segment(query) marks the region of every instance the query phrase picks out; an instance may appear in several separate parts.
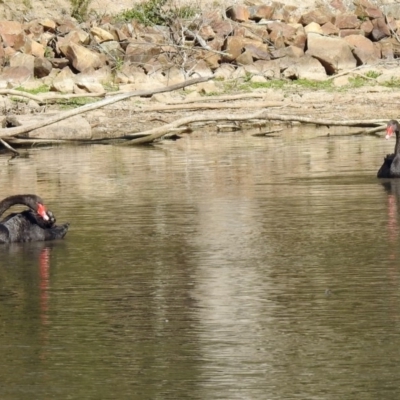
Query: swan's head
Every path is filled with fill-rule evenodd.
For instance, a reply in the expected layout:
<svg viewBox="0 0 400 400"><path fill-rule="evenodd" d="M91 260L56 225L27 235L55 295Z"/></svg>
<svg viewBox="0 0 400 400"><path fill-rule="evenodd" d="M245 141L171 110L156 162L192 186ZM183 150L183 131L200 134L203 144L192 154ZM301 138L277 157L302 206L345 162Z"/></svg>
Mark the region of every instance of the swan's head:
<svg viewBox="0 0 400 400"><path fill-rule="evenodd" d="M399 132L400 128L398 121L394 120L392 120L388 122L386 130L386 134L385 138L388 139L396 132Z"/></svg>
<svg viewBox="0 0 400 400"><path fill-rule="evenodd" d="M46 208L43 203L38 203L36 212L39 214L44 221L48 221L51 219L51 215L50 217L49 214Z"/></svg>

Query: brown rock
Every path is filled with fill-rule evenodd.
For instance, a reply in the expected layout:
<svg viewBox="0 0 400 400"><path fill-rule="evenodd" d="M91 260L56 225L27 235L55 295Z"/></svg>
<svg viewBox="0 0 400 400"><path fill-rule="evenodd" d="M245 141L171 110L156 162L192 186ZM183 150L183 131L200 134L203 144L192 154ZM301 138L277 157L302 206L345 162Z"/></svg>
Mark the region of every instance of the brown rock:
<svg viewBox="0 0 400 400"><path fill-rule="evenodd" d="M260 43L248 43L250 44L245 44L244 48L246 52L248 52L251 56L253 60L270 60L271 58L268 47L266 44Z"/></svg>
<svg viewBox="0 0 400 400"><path fill-rule="evenodd" d="M58 23L57 32L64 35L72 31L73 30L78 29L77 24L75 21L66 18Z"/></svg>
<svg viewBox="0 0 400 400"><path fill-rule="evenodd" d="M376 48L373 43L373 42L363 36L359 35L350 35L345 38L346 42L350 44L352 48L352 51L358 61L358 64L372 64L377 62L380 58L380 52Z"/></svg>
<svg viewBox="0 0 400 400"><path fill-rule="evenodd" d="M227 80L231 78L232 75L235 70L235 67L230 64L222 64L214 73L214 78L217 79Z"/></svg>
<svg viewBox="0 0 400 400"><path fill-rule="evenodd" d="M44 29L42 25L36 20L34 21L32 21L28 26L28 30L31 35L31 38L36 41L40 42L42 34L44 33Z"/></svg>
<svg viewBox="0 0 400 400"><path fill-rule="evenodd" d="M340 29L355 29L359 28L360 24L360 20L357 17L357 16L351 13L345 13L341 14L338 14L335 19L335 25Z"/></svg>
<svg viewBox="0 0 400 400"><path fill-rule="evenodd" d="M238 5L233 5L226 10L226 14L228 18L232 19L233 21L242 22L247 21L249 18L250 14L248 9L246 6Z"/></svg>
<svg viewBox="0 0 400 400"><path fill-rule="evenodd" d="M341 29L339 33L339 37L344 38L351 35L362 35L363 37L364 32L360 29Z"/></svg>
<svg viewBox="0 0 400 400"><path fill-rule="evenodd" d="M33 76L34 68L34 63L35 57L31 55L17 52L10 60L10 66L13 67L23 67L27 68L30 72L31 76Z"/></svg>
<svg viewBox="0 0 400 400"><path fill-rule="evenodd" d="M360 28L364 33L364 35L369 36L373 29L373 25L371 21L370 20L366 20L361 23Z"/></svg>
<svg viewBox="0 0 400 400"><path fill-rule="evenodd" d="M37 78L42 78L49 75L52 69L52 65L50 61L43 57L36 57L34 61L34 76Z"/></svg>
<svg viewBox="0 0 400 400"><path fill-rule="evenodd" d="M102 43L108 41L112 41L114 40L114 36L109 32L99 27L92 27L90 32L94 37L97 43Z"/></svg>
<svg viewBox="0 0 400 400"><path fill-rule="evenodd" d="M293 39L296 34L297 29L290 25L282 22L273 22L267 25L267 29L269 33L271 41L274 43L275 47L284 47L284 45L288 45L292 44Z"/></svg>
<svg viewBox="0 0 400 400"><path fill-rule="evenodd" d="M325 23L327 24L322 25L322 31L324 35L337 35L339 34L339 30L333 23L329 22Z"/></svg>
<svg viewBox="0 0 400 400"><path fill-rule="evenodd" d="M90 43L90 35L82 29L78 28L74 29L67 34L62 41L62 42L59 40L60 43L74 43L78 44L87 45Z"/></svg>
<svg viewBox="0 0 400 400"><path fill-rule="evenodd" d="M305 50L307 38L307 36L304 30L303 31L299 31L299 29L296 34L293 38L291 42L288 43L291 45L293 45L301 49L301 50Z"/></svg>
<svg viewBox="0 0 400 400"><path fill-rule="evenodd" d="M301 15L300 22L303 26L310 24L311 22L315 22L319 24L320 25L322 25L328 22L332 22L333 17L329 10L328 10L324 8L318 8L311 10Z"/></svg>
<svg viewBox="0 0 400 400"><path fill-rule="evenodd" d="M287 69L283 71L282 75L288 79L305 79L321 81L326 79L327 77L325 69L319 61L313 57L305 55L304 57L289 60L290 65Z"/></svg>
<svg viewBox="0 0 400 400"><path fill-rule="evenodd" d="M223 49L227 54L222 57L226 61L232 61L236 59L242 52L243 46L243 38L239 36L229 36L231 37L227 37L224 44Z"/></svg>
<svg viewBox="0 0 400 400"><path fill-rule="evenodd" d="M252 53L246 50L244 52L237 57L235 61L237 65L248 65L253 63Z"/></svg>
<svg viewBox="0 0 400 400"><path fill-rule="evenodd" d="M230 20L224 20L220 21L213 21L210 26L211 26L216 35L224 38L231 34L234 30L234 26Z"/></svg>
<svg viewBox="0 0 400 400"><path fill-rule="evenodd" d="M121 42L127 41L128 37L122 30L115 27L110 28L110 32L113 36L114 40Z"/></svg>
<svg viewBox="0 0 400 400"><path fill-rule="evenodd" d="M311 22L311 23L305 26L304 29L304 30L306 34L310 33L314 33L323 34L323 32L322 27L318 24L314 22Z"/></svg>
<svg viewBox="0 0 400 400"><path fill-rule="evenodd" d="M299 23L301 15L300 14L300 13L296 11L298 10L296 6L290 5L286 5L282 3L276 2L274 2L274 10L273 14L271 18L273 20L281 21L287 23Z"/></svg>
<svg viewBox="0 0 400 400"><path fill-rule="evenodd" d="M280 77L280 69L279 60L268 60L270 61L262 60L258 60L253 64L257 69L261 75L269 79L274 79L272 78L279 79Z"/></svg>
<svg viewBox="0 0 400 400"><path fill-rule="evenodd" d="M379 43L374 43L374 45L379 46L380 52L381 50L381 55L382 59L390 60L394 59L395 51L395 47L391 39L389 38L384 38L386 39L382 39Z"/></svg>
<svg viewBox="0 0 400 400"><path fill-rule="evenodd" d="M14 21L10 21L0 20L0 35L6 34L9 35L16 35L20 34L23 30L23 27L21 23Z"/></svg>
<svg viewBox="0 0 400 400"><path fill-rule="evenodd" d="M200 62L200 60L205 62L208 68L211 68L211 70L215 70L215 69L219 68L220 64L221 64L222 56L219 54L205 50L200 50L196 58L197 62Z"/></svg>
<svg viewBox="0 0 400 400"><path fill-rule="evenodd" d="M100 94L105 93L105 89L104 89L103 85L102 85L94 79L92 79L89 77L82 78L77 76L75 80L74 92L76 92L76 88L78 88L86 93L95 93Z"/></svg>
<svg viewBox="0 0 400 400"><path fill-rule="evenodd" d="M317 34L309 33L307 42L308 46L307 54L318 59L325 68L328 74L332 74L341 70L350 69L356 67L357 63L352 53L350 45L345 40L341 38L324 37Z"/></svg>
<svg viewBox="0 0 400 400"><path fill-rule="evenodd" d="M279 58L288 57L292 59L298 58L304 56L304 51L298 47L291 45L293 46L284 47L286 48L277 49L271 52L272 58L277 59Z"/></svg>
<svg viewBox="0 0 400 400"><path fill-rule="evenodd" d="M62 69L68 66L69 66L70 62L67 58L48 58L47 60L53 65L51 66L58 69Z"/></svg>
<svg viewBox="0 0 400 400"><path fill-rule="evenodd" d="M106 41L104 42L103 42L99 45L102 50L102 51L106 56L110 56L114 59L123 58L125 54L118 41Z"/></svg>
<svg viewBox="0 0 400 400"><path fill-rule="evenodd" d="M371 33L371 36L374 41L378 41L386 37L390 37L390 31L386 23L384 18L379 18L372 20L373 29Z"/></svg>
<svg viewBox="0 0 400 400"><path fill-rule="evenodd" d="M0 34L5 47L6 46L14 48L14 50L19 50L24 46L25 40L25 35L23 31L19 32L21 33L16 34L0 33Z"/></svg>
<svg viewBox="0 0 400 400"><path fill-rule="evenodd" d="M243 23L242 26L244 26L245 30L244 31L244 37L246 38L255 40L259 42L267 42L269 39L269 35L267 30L265 26L263 25L247 24Z"/></svg>
<svg viewBox="0 0 400 400"><path fill-rule="evenodd" d="M24 66L18 66L14 67L5 67L0 75L0 82L2 82L8 83L14 86L18 86L25 82L33 77L32 71ZM0 87L4 87L4 84L0 83Z"/></svg>
<svg viewBox="0 0 400 400"><path fill-rule="evenodd" d="M41 36L39 41L38 41L41 45L45 47L48 46L49 42L55 38L55 35L49 32L44 32Z"/></svg>
<svg viewBox="0 0 400 400"><path fill-rule="evenodd" d="M386 22L388 26L390 31L392 32L392 31L396 32L400 23L400 21L398 21L394 18L391 16L387 16L386 18Z"/></svg>
<svg viewBox="0 0 400 400"><path fill-rule="evenodd" d="M98 54L84 47L71 42L67 45L63 45L60 49L64 55L70 62L76 70L80 71L84 71L85 69L92 68L96 69L101 67L102 63L100 58Z"/></svg>
<svg viewBox="0 0 400 400"><path fill-rule="evenodd" d="M56 28L56 24L55 21L47 18L45 19L43 19L39 22L43 27L45 31L55 32Z"/></svg>
<svg viewBox="0 0 400 400"><path fill-rule="evenodd" d="M210 25L202 25L199 30L199 34L203 39L208 41L209 40L214 39L216 35Z"/></svg>
<svg viewBox="0 0 400 400"><path fill-rule="evenodd" d="M124 83L126 84L136 82L134 81L145 82L147 79L146 74L142 68L132 65L124 64L120 71L117 71L115 78L115 82L118 83Z"/></svg>
<svg viewBox="0 0 400 400"><path fill-rule="evenodd" d="M52 89L63 93L73 93L74 89L75 81L74 82L75 76L73 73L69 68L70 67L65 67L54 79L52 85Z"/></svg>
<svg viewBox="0 0 400 400"><path fill-rule="evenodd" d="M193 72L194 77L209 77L213 76L213 73L207 62L205 60L199 59L193 67L191 68Z"/></svg>
<svg viewBox="0 0 400 400"><path fill-rule="evenodd" d="M138 65L144 64L148 62L152 58L160 54L162 50L159 46L154 46L147 43L142 43L139 42L135 43L130 43L126 49L124 60L125 63L134 63Z"/></svg>
<svg viewBox="0 0 400 400"><path fill-rule="evenodd" d="M345 12L346 10L346 9L345 5L344 5L342 0L331 0L330 5L332 7L336 9L341 12Z"/></svg>
<svg viewBox="0 0 400 400"><path fill-rule="evenodd" d="M4 47L4 57L7 59L9 59L14 56L17 52L16 50L11 47Z"/></svg>
<svg viewBox="0 0 400 400"><path fill-rule="evenodd" d="M381 10L376 6L367 1L356 1L354 2L356 6L356 7L354 11L354 14L361 19L368 18L372 19L379 18L383 17L383 14Z"/></svg>
<svg viewBox="0 0 400 400"><path fill-rule="evenodd" d="M249 19L257 21L259 21L262 19L266 19L268 20L272 18L274 11L275 6L273 5L258 5L260 6L255 6L249 7Z"/></svg>
<svg viewBox="0 0 400 400"><path fill-rule="evenodd" d="M46 139L85 139L90 140L92 137L91 127L88 121L80 115L78 115L57 122L57 127L55 130L54 125L46 126L29 132L23 137ZM27 116L18 116L18 120L21 120L22 125L32 123L32 115ZM35 114L35 120L43 120L43 123L49 116L48 112L44 115L40 114Z"/></svg>
<svg viewBox="0 0 400 400"><path fill-rule="evenodd" d="M26 38L25 43L23 47L23 49L26 54L30 54L36 57L44 57L45 50L44 49L43 45L29 38Z"/></svg>

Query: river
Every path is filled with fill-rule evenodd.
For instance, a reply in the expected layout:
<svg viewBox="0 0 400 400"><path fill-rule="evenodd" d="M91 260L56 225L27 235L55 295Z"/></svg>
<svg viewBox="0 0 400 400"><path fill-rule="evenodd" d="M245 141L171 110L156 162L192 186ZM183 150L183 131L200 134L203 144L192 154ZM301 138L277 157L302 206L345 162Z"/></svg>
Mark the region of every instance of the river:
<svg viewBox="0 0 400 400"><path fill-rule="evenodd" d="M379 181L375 176L385 154L391 152L395 142L372 137L327 137L307 128L297 128L272 137L255 137L246 132L196 135L151 147L85 146L30 149L28 158L11 159L6 155L0 155L0 183L3 198L11 194L34 193L44 198L60 223L71 222L70 230L63 241L4 246L0 247L0 399L250 399L254 400L311 399L400 399L400 313L399 205L400 183Z"/></svg>

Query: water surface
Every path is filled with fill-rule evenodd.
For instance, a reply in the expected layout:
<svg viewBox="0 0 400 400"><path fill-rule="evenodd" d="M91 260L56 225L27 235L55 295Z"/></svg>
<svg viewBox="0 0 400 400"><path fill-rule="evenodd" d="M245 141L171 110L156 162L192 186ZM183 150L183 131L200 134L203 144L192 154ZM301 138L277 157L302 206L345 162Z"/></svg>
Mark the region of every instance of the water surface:
<svg viewBox="0 0 400 400"><path fill-rule="evenodd" d="M375 176L385 154L391 151L395 142L368 137L322 137L306 130L292 130L279 137L257 138L245 133L194 136L154 147L126 148L107 146L68 147L30 150L30 158L12 159L0 155L0 183L3 197L18 193L35 193L44 197L60 223L71 222L70 231L64 241L6 246L0 247L0 398L4 399L274 399L396 399L400 398L399 365L400 360L399 285L400 278L398 210L400 184L378 181Z"/></svg>

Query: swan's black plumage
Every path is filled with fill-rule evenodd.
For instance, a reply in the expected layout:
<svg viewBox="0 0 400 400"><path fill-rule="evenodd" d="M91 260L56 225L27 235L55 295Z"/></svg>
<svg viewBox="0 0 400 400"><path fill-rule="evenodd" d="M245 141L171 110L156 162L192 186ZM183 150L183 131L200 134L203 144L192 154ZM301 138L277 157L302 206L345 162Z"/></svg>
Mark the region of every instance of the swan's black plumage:
<svg viewBox="0 0 400 400"><path fill-rule="evenodd" d="M33 241L43 241L59 239L63 238L67 232L69 225L68 223L58 226L54 225L56 220L52 212L46 209L42 199L38 196L29 194L27 195L17 195L9 197L0 202L0 216L9 208L17 204L29 206L30 210L26 210L19 213L14 213L9 215L0 222L0 243L24 242Z"/></svg>
<svg viewBox="0 0 400 400"><path fill-rule="evenodd" d="M396 136L395 150L393 154L389 154L385 157L382 165L377 174L377 178L400 178L400 149L399 142L400 126L397 120L392 120L388 122L386 130L387 133L386 136L387 139L391 137L394 132Z"/></svg>

